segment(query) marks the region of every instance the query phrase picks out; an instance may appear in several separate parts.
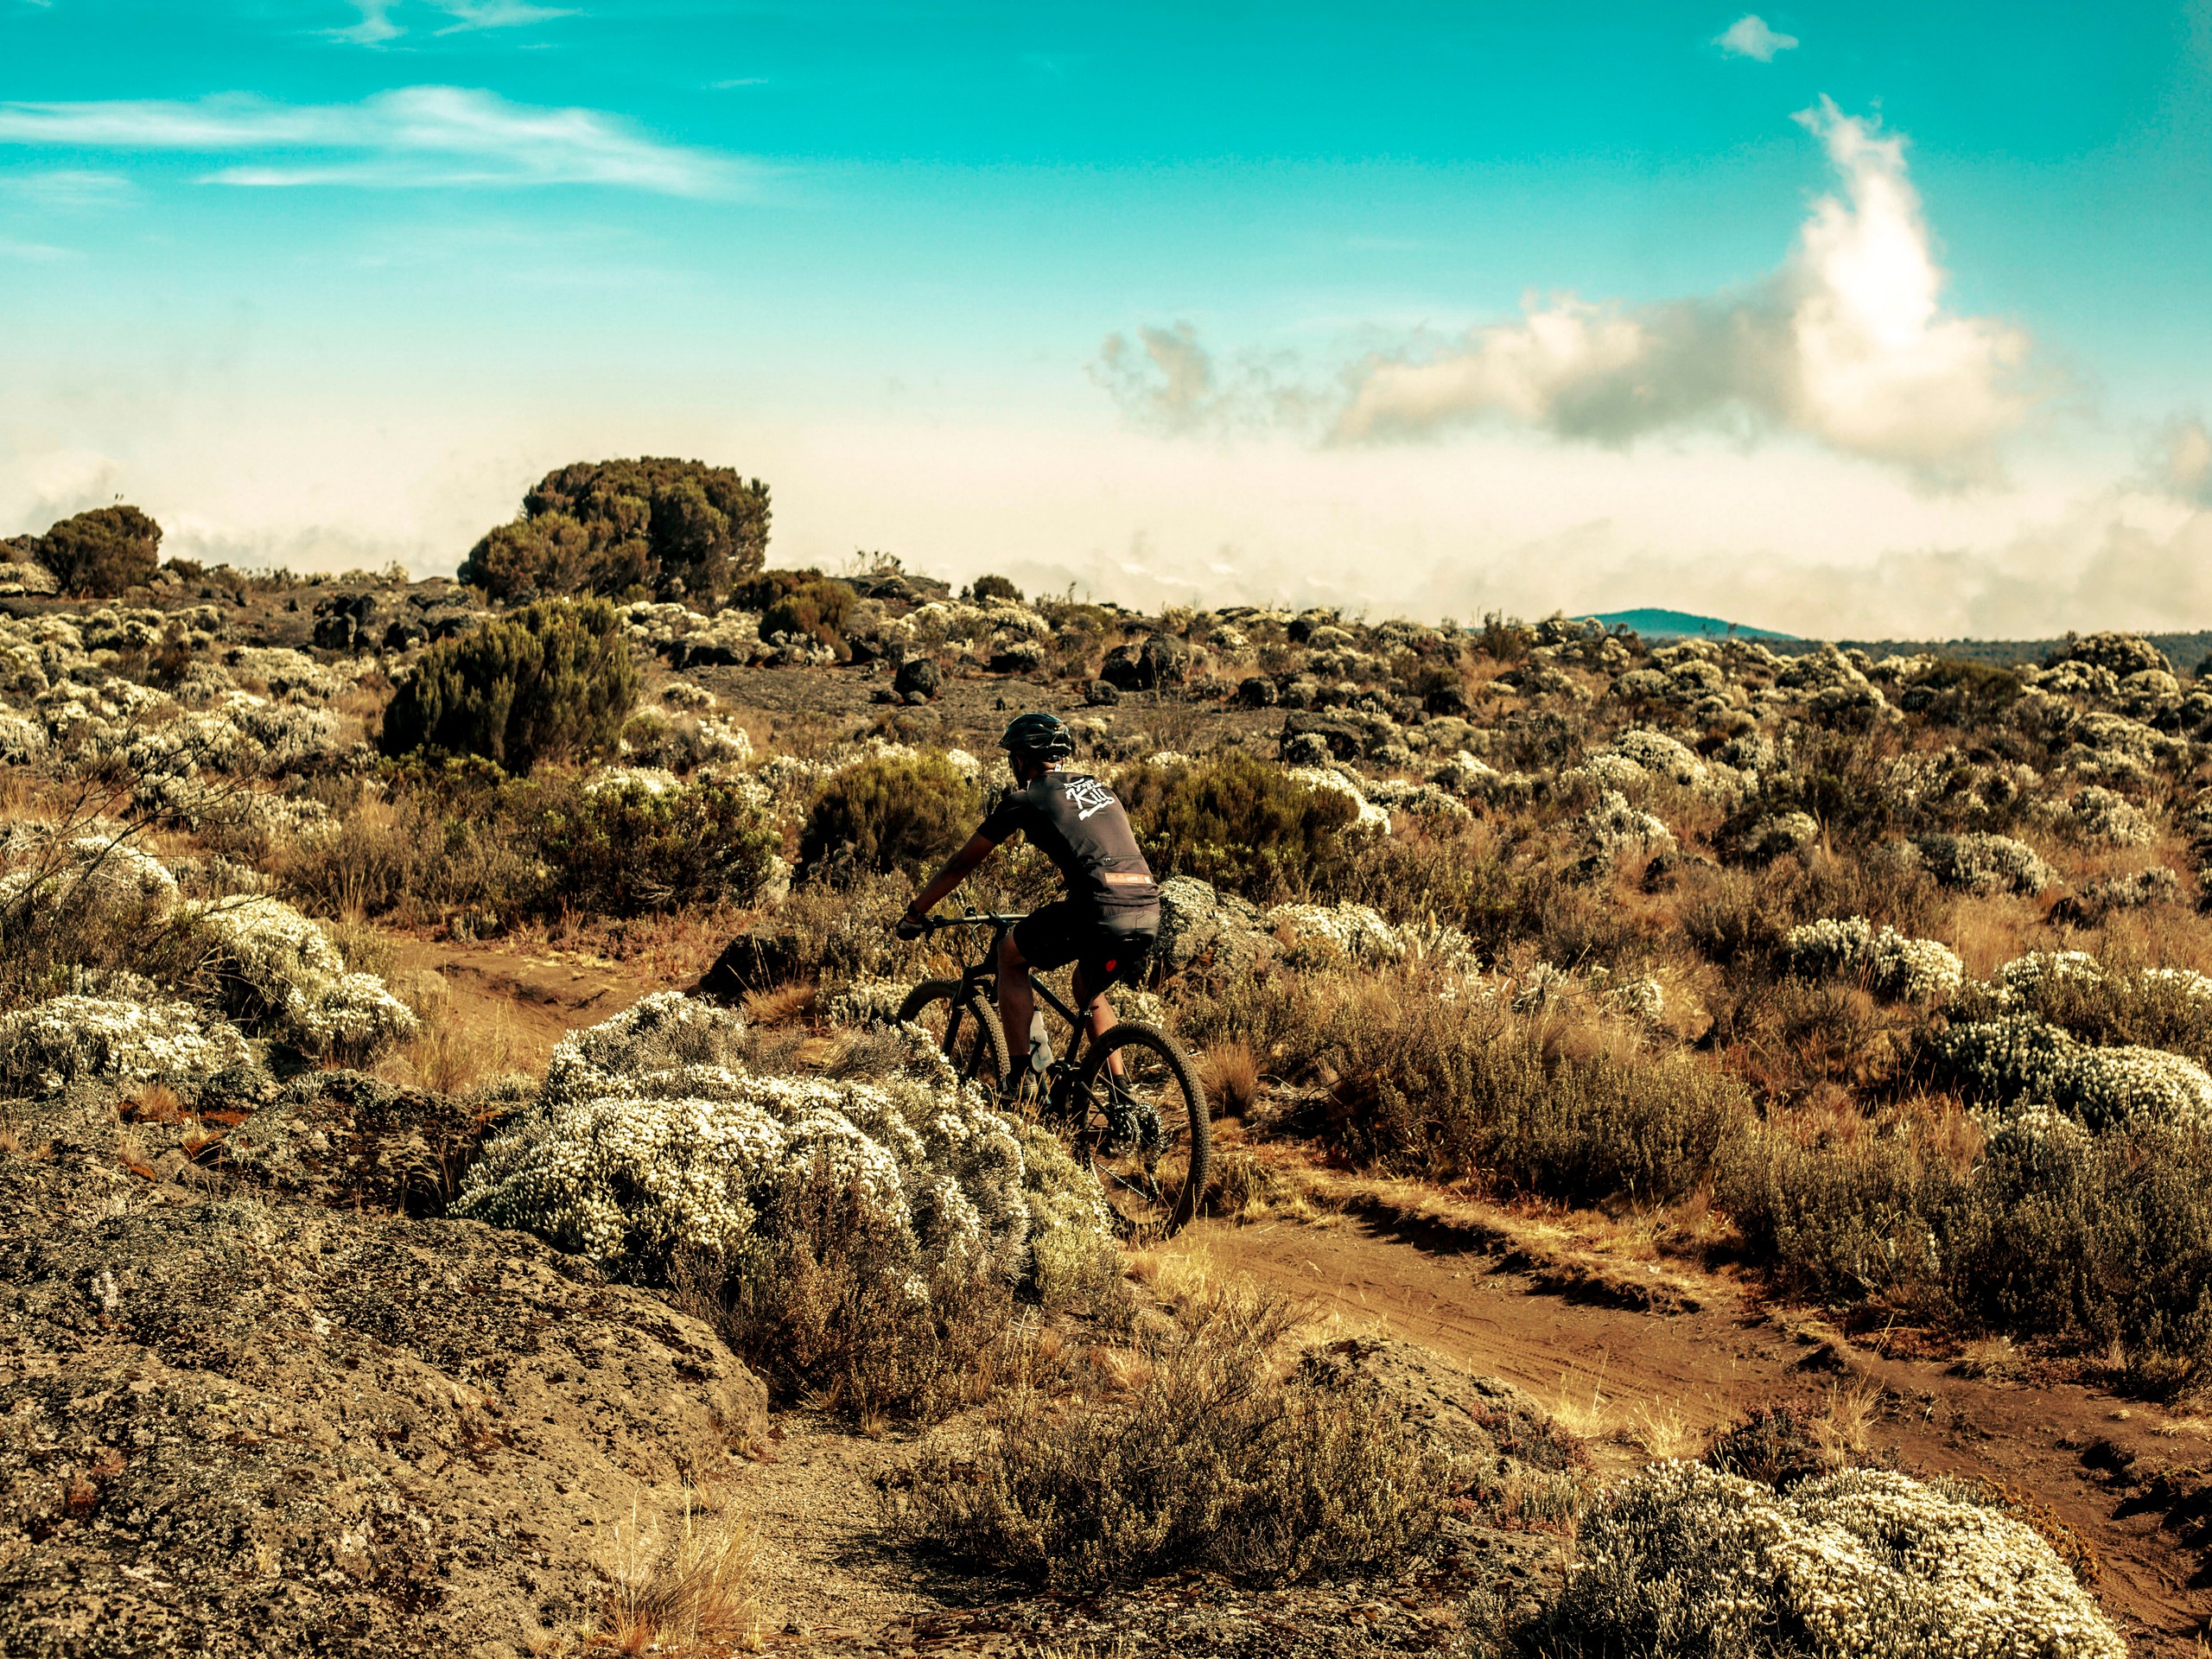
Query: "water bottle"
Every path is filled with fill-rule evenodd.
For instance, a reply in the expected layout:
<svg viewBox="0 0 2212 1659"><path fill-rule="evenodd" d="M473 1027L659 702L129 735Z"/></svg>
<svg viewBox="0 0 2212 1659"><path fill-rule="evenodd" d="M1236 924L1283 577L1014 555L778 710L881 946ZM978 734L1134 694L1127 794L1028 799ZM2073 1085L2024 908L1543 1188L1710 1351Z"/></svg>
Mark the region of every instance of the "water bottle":
<svg viewBox="0 0 2212 1659"><path fill-rule="evenodd" d="M1054 1056L1043 1010L1033 1010L1030 1026L1030 1061L1033 1070L1041 1076L1051 1067Z"/></svg>

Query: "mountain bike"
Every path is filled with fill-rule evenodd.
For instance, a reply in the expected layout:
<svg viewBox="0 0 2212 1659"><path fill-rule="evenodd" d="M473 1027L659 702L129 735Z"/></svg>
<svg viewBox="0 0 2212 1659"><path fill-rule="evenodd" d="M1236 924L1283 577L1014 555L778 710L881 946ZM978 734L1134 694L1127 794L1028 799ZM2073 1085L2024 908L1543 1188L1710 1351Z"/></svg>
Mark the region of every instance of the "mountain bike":
<svg viewBox="0 0 2212 1659"><path fill-rule="evenodd" d="M1031 1065L1037 1076L1039 1118L1067 1138L1079 1156L1087 1159L1125 1236L1141 1242L1170 1236L1192 1219L1206 1188L1211 1137L1207 1104L1189 1056L1169 1033L1141 1022L1121 1020L1102 1039L1089 1034L1088 1007L1077 1011L1032 974L1039 1016L1033 1030ZM989 948L957 979L925 980L909 993L897 1017L922 1025L961 1074L1002 1091L1012 1079L1008 1046L995 1006L998 944L1022 916L978 913L927 922L928 933L966 927L990 930ZM1056 1057L1042 1020L1047 1006L1071 1028L1071 1043L1065 1057Z"/></svg>

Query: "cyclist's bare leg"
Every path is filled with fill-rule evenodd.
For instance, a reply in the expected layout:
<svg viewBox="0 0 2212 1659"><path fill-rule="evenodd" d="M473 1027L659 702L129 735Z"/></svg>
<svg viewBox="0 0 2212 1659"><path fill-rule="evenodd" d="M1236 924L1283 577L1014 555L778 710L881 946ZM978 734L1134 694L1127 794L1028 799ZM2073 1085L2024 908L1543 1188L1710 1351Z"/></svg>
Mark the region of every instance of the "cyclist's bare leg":
<svg viewBox="0 0 2212 1659"><path fill-rule="evenodd" d="M1104 993L1099 994L1095 1002L1090 1001L1082 967L1079 962L1073 969L1071 988L1077 1008L1089 1007L1088 1027L1094 1040L1103 1038L1119 1021ZM1109 1071L1118 1078L1122 1073L1121 1055L1116 1052L1109 1054L1107 1063Z"/></svg>
<svg viewBox="0 0 2212 1659"><path fill-rule="evenodd" d="M1031 1026L1036 999L1027 963L1010 931L1001 938L998 950L997 1002L1014 1075L1018 1077L1028 1065Z"/></svg>

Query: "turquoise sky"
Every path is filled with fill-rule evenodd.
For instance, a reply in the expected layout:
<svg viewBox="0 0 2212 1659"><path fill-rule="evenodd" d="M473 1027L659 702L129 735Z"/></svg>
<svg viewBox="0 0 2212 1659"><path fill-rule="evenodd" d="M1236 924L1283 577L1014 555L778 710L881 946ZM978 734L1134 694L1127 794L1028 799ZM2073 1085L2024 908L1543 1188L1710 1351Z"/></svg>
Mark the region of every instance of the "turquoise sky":
<svg viewBox="0 0 2212 1659"><path fill-rule="evenodd" d="M0 0L0 533L123 493L154 509L181 545L310 564L397 557L448 569L538 471L578 454L677 448L764 473L778 488L778 553L831 561L864 544L962 575L991 563L1099 585L1458 608L1752 601L1775 626L2024 627L2087 604L2175 609L2197 599L2152 573L2114 584L2111 560L2192 557L2203 481L2172 473L2212 372L2212 18L2204 6L1699 7L1239 6L529 4L515 0L205 3Z"/></svg>

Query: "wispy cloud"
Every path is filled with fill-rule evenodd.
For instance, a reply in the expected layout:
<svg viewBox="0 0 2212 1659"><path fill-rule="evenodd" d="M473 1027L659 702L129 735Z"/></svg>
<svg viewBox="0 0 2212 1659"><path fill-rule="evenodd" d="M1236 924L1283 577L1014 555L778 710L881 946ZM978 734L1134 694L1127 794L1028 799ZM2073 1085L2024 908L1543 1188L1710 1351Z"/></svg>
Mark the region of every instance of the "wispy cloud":
<svg viewBox="0 0 2212 1659"><path fill-rule="evenodd" d="M432 31L438 35L529 25L574 15L573 9L544 7L522 0L423 0L421 9L435 13L446 21ZM403 36L408 29L393 16L403 10L404 0L352 0L359 18L353 25L330 32L334 38L361 45L378 45Z"/></svg>
<svg viewBox="0 0 2212 1659"><path fill-rule="evenodd" d="M2212 432L2202 419L2191 417L2174 421L2161 435L2153 453L2150 482L2153 488L2196 506L2212 509Z"/></svg>
<svg viewBox="0 0 2212 1659"><path fill-rule="evenodd" d="M1778 52L1796 48L1801 43L1797 37L1774 30L1757 14L1746 14L1715 39L1714 42L1727 54L1751 58L1761 62L1770 62Z"/></svg>
<svg viewBox="0 0 2212 1659"><path fill-rule="evenodd" d="M1112 395L1135 426L1164 435L1179 435L1205 428L1257 429L1309 423L1316 413L1316 394L1303 384L1295 361L1249 355L1221 365L1201 342L1192 323L1179 321L1168 327L1139 327L1134 340L1118 334L1108 336L1090 371L1092 379Z"/></svg>
<svg viewBox="0 0 2212 1659"><path fill-rule="evenodd" d="M2031 418L2038 397L2024 378L2031 344L2023 332L1999 320L1951 315L1942 305L1945 278L1905 167L1902 141L1823 103L1796 118L1821 142L1840 176L1841 192L1815 201L1789 257L1773 275L1740 289L1655 305L1587 302L1572 294L1528 300L1520 318L1477 327L1444 345L1418 340L1371 354L1347 372L1331 431L1338 442L1373 443L1425 437L1482 423L1532 429L1561 438L1619 447L1658 431L1715 428L1743 433L1793 432L1839 454L1897 465L1926 483L1955 484L1993 477L2000 443ZM1188 327L1110 340L1096 372L1139 424L1170 431L1249 418L1255 397L1270 400L1274 412L1296 409L1274 375L1256 385L1222 374Z"/></svg>
<svg viewBox="0 0 2212 1659"><path fill-rule="evenodd" d="M350 105L291 105L233 93L190 102L141 100L0 104L0 143L56 149L245 155L275 153L277 159L222 166L206 176L212 182L243 186L346 185L389 188L588 184L689 196L722 194L739 182L739 168L728 158L658 142L604 111L515 104L486 91L420 86L386 92Z"/></svg>
<svg viewBox="0 0 2212 1659"><path fill-rule="evenodd" d="M77 257L76 251L55 245L0 237L0 258L45 263Z"/></svg>
<svg viewBox="0 0 2212 1659"><path fill-rule="evenodd" d="M93 169L55 168L18 174L0 179L0 193L52 210L112 207L130 200L136 192L130 181L120 174Z"/></svg>

